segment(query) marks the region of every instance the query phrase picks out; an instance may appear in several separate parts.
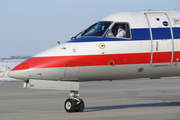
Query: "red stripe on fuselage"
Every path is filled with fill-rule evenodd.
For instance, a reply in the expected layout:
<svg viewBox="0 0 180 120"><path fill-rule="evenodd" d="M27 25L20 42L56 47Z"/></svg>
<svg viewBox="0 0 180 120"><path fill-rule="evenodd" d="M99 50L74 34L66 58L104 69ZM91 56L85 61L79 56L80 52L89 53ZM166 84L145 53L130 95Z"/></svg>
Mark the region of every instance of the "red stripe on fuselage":
<svg viewBox="0 0 180 120"><path fill-rule="evenodd" d="M68 67L87 66L99 66L108 65L108 63L111 59L112 60L114 61L114 65L118 65L135 64L146 64L150 63L151 54L150 52L148 53L138 53L120 54L110 54L92 55L83 55L65 56L61 56L43 57L32 57L17 66L13 69L11 70L21 70L35 68L47 68L64 67ZM153 63L166 63L171 62L171 57L172 53L170 52L154 52L153 55ZM175 59L178 59L176 58L180 57L180 52L174 52L174 58L174 62L178 62ZM28 66L27 64L28 62Z"/></svg>

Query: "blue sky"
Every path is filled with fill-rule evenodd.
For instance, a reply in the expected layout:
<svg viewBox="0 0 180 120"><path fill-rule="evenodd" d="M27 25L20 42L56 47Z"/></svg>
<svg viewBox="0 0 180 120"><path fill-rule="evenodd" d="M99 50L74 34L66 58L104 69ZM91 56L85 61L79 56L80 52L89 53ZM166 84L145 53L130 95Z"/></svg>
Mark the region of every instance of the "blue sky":
<svg viewBox="0 0 180 120"><path fill-rule="evenodd" d="M66 42L64 41L70 40L70 38L88 27L92 24L111 14L124 11L141 11L145 9L159 10L172 9L180 9L180 0L0 0L0 57L6 57L14 55L34 55L45 50L58 45L56 41Z"/></svg>

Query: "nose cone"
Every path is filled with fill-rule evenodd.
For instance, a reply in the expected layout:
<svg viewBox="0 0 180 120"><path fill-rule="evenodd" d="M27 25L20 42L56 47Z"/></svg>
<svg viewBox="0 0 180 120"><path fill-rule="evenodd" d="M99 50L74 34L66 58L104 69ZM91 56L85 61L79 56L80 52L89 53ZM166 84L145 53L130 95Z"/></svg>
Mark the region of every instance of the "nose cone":
<svg viewBox="0 0 180 120"><path fill-rule="evenodd" d="M29 67L28 60L27 60L23 62L18 65L11 70L8 74L8 76L14 78L18 79L27 80L29 77L28 70L29 72Z"/></svg>
<svg viewBox="0 0 180 120"><path fill-rule="evenodd" d="M29 76L28 74L28 70L18 70L16 71L10 71L8 74L9 77L18 79L27 80Z"/></svg>

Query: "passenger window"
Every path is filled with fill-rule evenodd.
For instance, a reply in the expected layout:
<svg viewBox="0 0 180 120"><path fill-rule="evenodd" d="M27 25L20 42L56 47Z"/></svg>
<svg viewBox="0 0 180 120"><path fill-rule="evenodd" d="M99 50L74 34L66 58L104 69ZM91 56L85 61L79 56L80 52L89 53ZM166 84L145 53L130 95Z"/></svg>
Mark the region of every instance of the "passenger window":
<svg viewBox="0 0 180 120"><path fill-rule="evenodd" d="M127 23L115 23L112 28L111 28L107 34L107 37L111 37L122 38L131 38L129 24Z"/></svg>

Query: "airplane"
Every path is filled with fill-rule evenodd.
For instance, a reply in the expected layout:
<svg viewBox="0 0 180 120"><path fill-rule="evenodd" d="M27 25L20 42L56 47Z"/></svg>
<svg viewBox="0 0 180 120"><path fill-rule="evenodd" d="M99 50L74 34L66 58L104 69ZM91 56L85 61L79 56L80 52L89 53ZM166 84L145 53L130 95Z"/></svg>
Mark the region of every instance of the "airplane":
<svg viewBox="0 0 180 120"><path fill-rule="evenodd" d="M157 79L163 77L180 76L180 10L153 11L149 10L143 10L145 11L122 12L116 13L106 17L103 19L92 25L69 40L64 43L52 48L36 55L26 60L12 69L8 74L10 77L20 79L24 81L23 88L41 89L70 90L70 97L65 101L64 106L67 113L78 112L83 112L85 105L83 100L79 98L79 83L87 81L118 80L141 78Z"/></svg>

